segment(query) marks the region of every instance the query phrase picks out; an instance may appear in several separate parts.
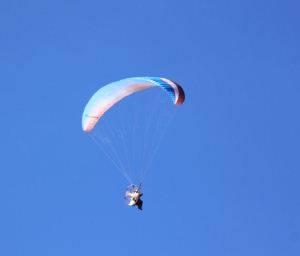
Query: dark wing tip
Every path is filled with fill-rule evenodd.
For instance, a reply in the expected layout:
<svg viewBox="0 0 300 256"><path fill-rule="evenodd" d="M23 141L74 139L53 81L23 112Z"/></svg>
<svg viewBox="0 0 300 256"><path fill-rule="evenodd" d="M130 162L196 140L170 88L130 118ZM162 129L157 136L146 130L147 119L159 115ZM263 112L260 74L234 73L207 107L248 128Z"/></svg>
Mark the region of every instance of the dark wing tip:
<svg viewBox="0 0 300 256"><path fill-rule="evenodd" d="M176 85L178 89L179 95L178 94L178 99L176 103L176 105L180 105L184 103L185 99L185 93L182 87L177 83L173 81Z"/></svg>

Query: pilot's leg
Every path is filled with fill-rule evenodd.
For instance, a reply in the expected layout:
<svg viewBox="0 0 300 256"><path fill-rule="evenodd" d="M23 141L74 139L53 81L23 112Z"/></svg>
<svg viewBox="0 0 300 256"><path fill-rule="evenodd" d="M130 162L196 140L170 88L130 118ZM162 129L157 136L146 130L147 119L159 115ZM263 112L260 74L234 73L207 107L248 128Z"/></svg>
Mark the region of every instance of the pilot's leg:
<svg viewBox="0 0 300 256"><path fill-rule="evenodd" d="M142 210L143 202L140 198L136 204L137 205L139 210Z"/></svg>

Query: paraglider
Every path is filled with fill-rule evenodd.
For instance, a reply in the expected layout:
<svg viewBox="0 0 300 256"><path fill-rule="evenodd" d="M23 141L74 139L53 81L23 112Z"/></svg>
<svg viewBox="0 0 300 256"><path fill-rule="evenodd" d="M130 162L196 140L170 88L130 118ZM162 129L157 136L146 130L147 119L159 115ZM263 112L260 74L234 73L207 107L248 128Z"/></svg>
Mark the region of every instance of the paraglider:
<svg viewBox="0 0 300 256"><path fill-rule="evenodd" d="M185 99L185 94L181 86L173 81L165 78L155 77L134 77L124 79L105 85L95 92L86 105L82 117L82 127L83 131L88 133L97 144L103 152L111 161L119 172L125 177L130 184L134 184L133 178L138 179L139 184L143 181L156 152L157 152L161 141L174 115L174 109L167 96L169 96L174 105L178 106L184 103ZM141 211L143 204L140 186L130 185L131 190L127 190L125 196L129 206L137 206ZM136 93L142 96L142 91L149 92L153 90L162 99L156 100L156 96L145 97L145 99L136 98L137 104L130 106L130 100L133 100ZM151 88L159 88L158 92L155 89L147 90ZM144 110L147 106L149 110ZM139 178L133 177L139 175ZM129 100L126 99L131 95ZM132 108L128 110L128 106ZM120 120L118 124L116 120Z"/></svg>
<svg viewBox="0 0 300 256"><path fill-rule="evenodd" d="M129 186L128 185L126 192L125 190L125 194L124 198L129 206L137 206L139 210L142 210L143 202L141 199L141 198L143 195L143 193L141 191L141 185L139 186L137 186L133 184Z"/></svg>

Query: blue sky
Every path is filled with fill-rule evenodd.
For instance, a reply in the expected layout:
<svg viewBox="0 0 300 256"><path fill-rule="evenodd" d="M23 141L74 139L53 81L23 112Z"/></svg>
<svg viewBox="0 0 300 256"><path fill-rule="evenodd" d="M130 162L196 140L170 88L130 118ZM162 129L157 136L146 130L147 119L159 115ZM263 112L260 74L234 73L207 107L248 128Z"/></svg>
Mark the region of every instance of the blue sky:
<svg viewBox="0 0 300 256"><path fill-rule="evenodd" d="M216 1L157 1L18 1L12 0L0 2L0 80L2 120L1 130L0 215L0 255L11 256L62 255L131 255L137 253L145 255L267 256L300 255L300 171L299 152L300 66L299 1ZM81 129L81 115L88 98L102 85L122 78L142 75L167 77L180 83L186 91L186 103L178 112L169 133L165 137L160 150L167 155L158 154L144 185L144 212L125 206L122 197L126 182Z"/></svg>

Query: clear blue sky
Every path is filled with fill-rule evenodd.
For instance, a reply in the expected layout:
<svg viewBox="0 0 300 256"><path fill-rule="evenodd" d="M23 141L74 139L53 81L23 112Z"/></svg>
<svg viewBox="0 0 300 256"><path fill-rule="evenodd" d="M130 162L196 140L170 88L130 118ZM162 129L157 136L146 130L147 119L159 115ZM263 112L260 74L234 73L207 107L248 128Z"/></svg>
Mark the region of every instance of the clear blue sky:
<svg viewBox="0 0 300 256"><path fill-rule="evenodd" d="M300 256L300 123L299 119L300 101L300 64L299 1L251 0L247 1L195 0L176 1L172 0L88 1L27 1L12 0L0 2L0 100L2 119L1 127L0 212L0 256L129 255L135 254L164 256L191 255L220 256ZM187 99L174 120L175 126L165 138L160 150L165 152L166 156L158 155L144 184L145 209L142 213L123 204L122 195L126 183L81 129L81 115L86 102L93 92L102 85L122 78L141 75L168 77L179 82L186 90ZM110 190L110 199L104 195Z"/></svg>

